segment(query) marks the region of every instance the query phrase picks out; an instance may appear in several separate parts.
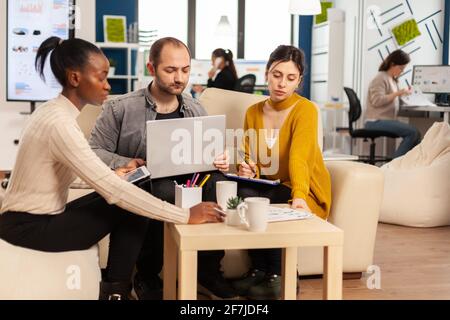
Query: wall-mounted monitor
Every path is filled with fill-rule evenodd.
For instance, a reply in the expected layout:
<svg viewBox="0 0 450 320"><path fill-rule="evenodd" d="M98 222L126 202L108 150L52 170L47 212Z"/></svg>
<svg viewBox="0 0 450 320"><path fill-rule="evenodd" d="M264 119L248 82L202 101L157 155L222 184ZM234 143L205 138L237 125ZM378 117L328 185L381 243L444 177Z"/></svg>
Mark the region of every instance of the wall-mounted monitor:
<svg viewBox="0 0 450 320"><path fill-rule="evenodd" d="M62 89L53 75L48 62L45 68L46 82L44 83L35 70L35 60L37 51L42 42L51 36L55 36L66 39L74 36L74 10L75 0L7 0L7 82L7 101L18 101L41 102L49 100L57 96Z"/></svg>

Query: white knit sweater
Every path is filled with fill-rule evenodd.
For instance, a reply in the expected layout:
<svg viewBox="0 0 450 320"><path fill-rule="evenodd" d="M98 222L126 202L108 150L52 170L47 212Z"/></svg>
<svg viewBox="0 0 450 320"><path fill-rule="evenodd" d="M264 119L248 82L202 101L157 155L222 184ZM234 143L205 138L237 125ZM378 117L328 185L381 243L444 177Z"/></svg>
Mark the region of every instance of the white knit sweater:
<svg viewBox="0 0 450 320"><path fill-rule="evenodd" d="M90 147L76 121L79 111L65 96L61 96L44 104L33 114L22 135L16 162L0 213L11 212L25 212L33 214L47 214L52 215L64 212L68 196L69 186L77 176L81 178L106 199L109 204L114 204L133 213L155 219L178 223L187 223L189 216L189 210L179 208L158 199L144 191L120 178L97 157Z"/></svg>

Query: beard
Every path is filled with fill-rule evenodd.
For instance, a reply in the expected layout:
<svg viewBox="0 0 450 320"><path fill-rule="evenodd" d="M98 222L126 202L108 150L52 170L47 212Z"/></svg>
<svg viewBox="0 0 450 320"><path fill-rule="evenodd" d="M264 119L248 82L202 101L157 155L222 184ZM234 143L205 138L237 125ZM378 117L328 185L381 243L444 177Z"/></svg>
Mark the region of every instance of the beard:
<svg viewBox="0 0 450 320"><path fill-rule="evenodd" d="M154 81L157 86L159 90L167 94L174 95L181 95L185 89L187 84L182 82L166 83L162 82L161 80L156 77L155 77Z"/></svg>

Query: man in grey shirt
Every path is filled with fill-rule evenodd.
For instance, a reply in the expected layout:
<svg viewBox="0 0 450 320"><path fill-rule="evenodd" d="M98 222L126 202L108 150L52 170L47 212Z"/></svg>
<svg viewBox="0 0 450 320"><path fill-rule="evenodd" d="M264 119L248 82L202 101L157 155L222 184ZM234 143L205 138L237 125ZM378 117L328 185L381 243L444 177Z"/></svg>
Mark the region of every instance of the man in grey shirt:
<svg viewBox="0 0 450 320"><path fill-rule="evenodd" d="M206 116L206 112L199 102L183 92L187 85L189 79L191 59L190 53L185 44L175 38L164 38L157 41L152 45L149 62L147 67L154 80L146 89L139 90L120 97L105 104L93 130L90 142L91 147L98 156L113 169L121 167L138 167L145 164L146 150L146 122L151 120L175 119L180 118ZM140 299L150 299L161 298L162 288L161 280L158 275L162 269L163 259L163 223L152 219L137 264L137 273L134 280L134 289ZM237 296L220 271L220 262L224 255L224 251L209 251L199 253L198 276L200 290L211 297L230 299ZM150 186L141 186L155 196L170 203L174 203L175 193L174 180L181 184L190 179L191 175L151 180ZM208 184L203 187L203 201L216 201L215 192L215 181L226 180L220 172L212 172ZM225 172L229 170L229 162L227 154L217 158L213 165L219 170Z"/></svg>

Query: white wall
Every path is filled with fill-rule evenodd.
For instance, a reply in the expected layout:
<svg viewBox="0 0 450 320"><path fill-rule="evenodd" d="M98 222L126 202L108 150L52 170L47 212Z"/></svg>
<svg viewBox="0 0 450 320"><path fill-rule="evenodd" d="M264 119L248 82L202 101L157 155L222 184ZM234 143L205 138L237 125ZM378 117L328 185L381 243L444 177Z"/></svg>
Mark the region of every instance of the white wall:
<svg viewBox="0 0 450 320"><path fill-rule="evenodd" d="M342 9L346 12L346 54L344 80L345 85L354 88L360 96L364 103L368 84L376 74L381 61L380 53L384 58L397 47L393 39L389 40L376 47L380 42L391 37L390 28L412 17L418 22L440 10L441 12L419 24L419 28L422 34L414 43L404 49L407 53L414 51L411 55L412 62L406 71L410 70L414 64L442 64L442 54L443 46L434 28L433 20L442 38L444 34L444 13L445 5L444 0L401 0L394 2L390 0L334 0L335 7ZM379 12L384 13L379 20L381 35L371 22L370 9L379 8ZM405 78L411 84L412 71L401 79L402 85L406 85ZM427 30L426 23L430 30L437 48L435 49Z"/></svg>
<svg viewBox="0 0 450 320"><path fill-rule="evenodd" d="M368 85L375 75L382 60L378 51L379 48L384 58L397 47L393 39L389 40L376 47L380 42L391 37L390 31L392 27L412 17L418 22L441 10L441 12L419 23L419 28L422 34L413 43L404 49L407 53L414 51L411 55L412 62L407 70L411 70L414 64L441 64L443 46L435 29L435 24L442 39L444 35L444 13L445 5L444 0L398 0L394 2L390 0L331 0L336 8L344 10L346 15L345 40L344 85L353 88L359 96L364 108ZM379 12L384 13L379 19L382 36L377 29L372 27L369 8L374 9L370 6L379 7ZM343 118L337 120L337 126L348 126L348 117L342 112ZM406 80L411 83L412 71L401 78L401 85L406 86ZM435 48L427 30L427 24L435 44ZM331 66L327 72L333 72L333 67ZM347 152L346 145L342 151Z"/></svg>
<svg viewBox="0 0 450 320"><path fill-rule="evenodd" d="M413 43L402 49L411 55L411 62L405 71L405 75L398 80L401 87L407 87L407 83L412 84L412 73L413 65L428 64L442 64L443 50L444 25L444 17L445 5L444 0L414 0L394 2L390 0L364 0L364 11L365 13L363 26L365 35L363 49L363 93L365 98L367 87L376 74L382 59L387 57L388 53L398 49L394 39L386 40L393 36L390 33L391 28L409 19L414 18L419 24L419 29L422 35L412 41ZM372 19L370 14L370 10L378 8L382 13L391 10L393 10L380 17L379 21L380 27L380 31L374 27L370 28Z"/></svg>
<svg viewBox="0 0 450 320"><path fill-rule="evenodd" d="M14 144L14 140L19 139L21 130L25 126L28 116L20 115L20 112L24 112L29 110L29 104L25 103L10 102L6 102L6 37L7 19L6 0L1 0L0 3L0 98L0 171L5 170L11 170L14 164L15 159L18 147ZM92 42L95 42L95 1L91 0L76 0L78 17L77 23L76 37L82 38Z"/></svg>
<svg viewBox="0 0 450 320"><path fill-rule="evenodd" d="M358 87L361 69L360 65L361 59L360 51L361 41L361 33L359 32L359 28L362 18L360 13L361 9L362 1L358 0L334 0L335 7L344 10L346 15L345 38L345 47L344 70L344 86L354 88L358 93L359 89Z"/></svg>

